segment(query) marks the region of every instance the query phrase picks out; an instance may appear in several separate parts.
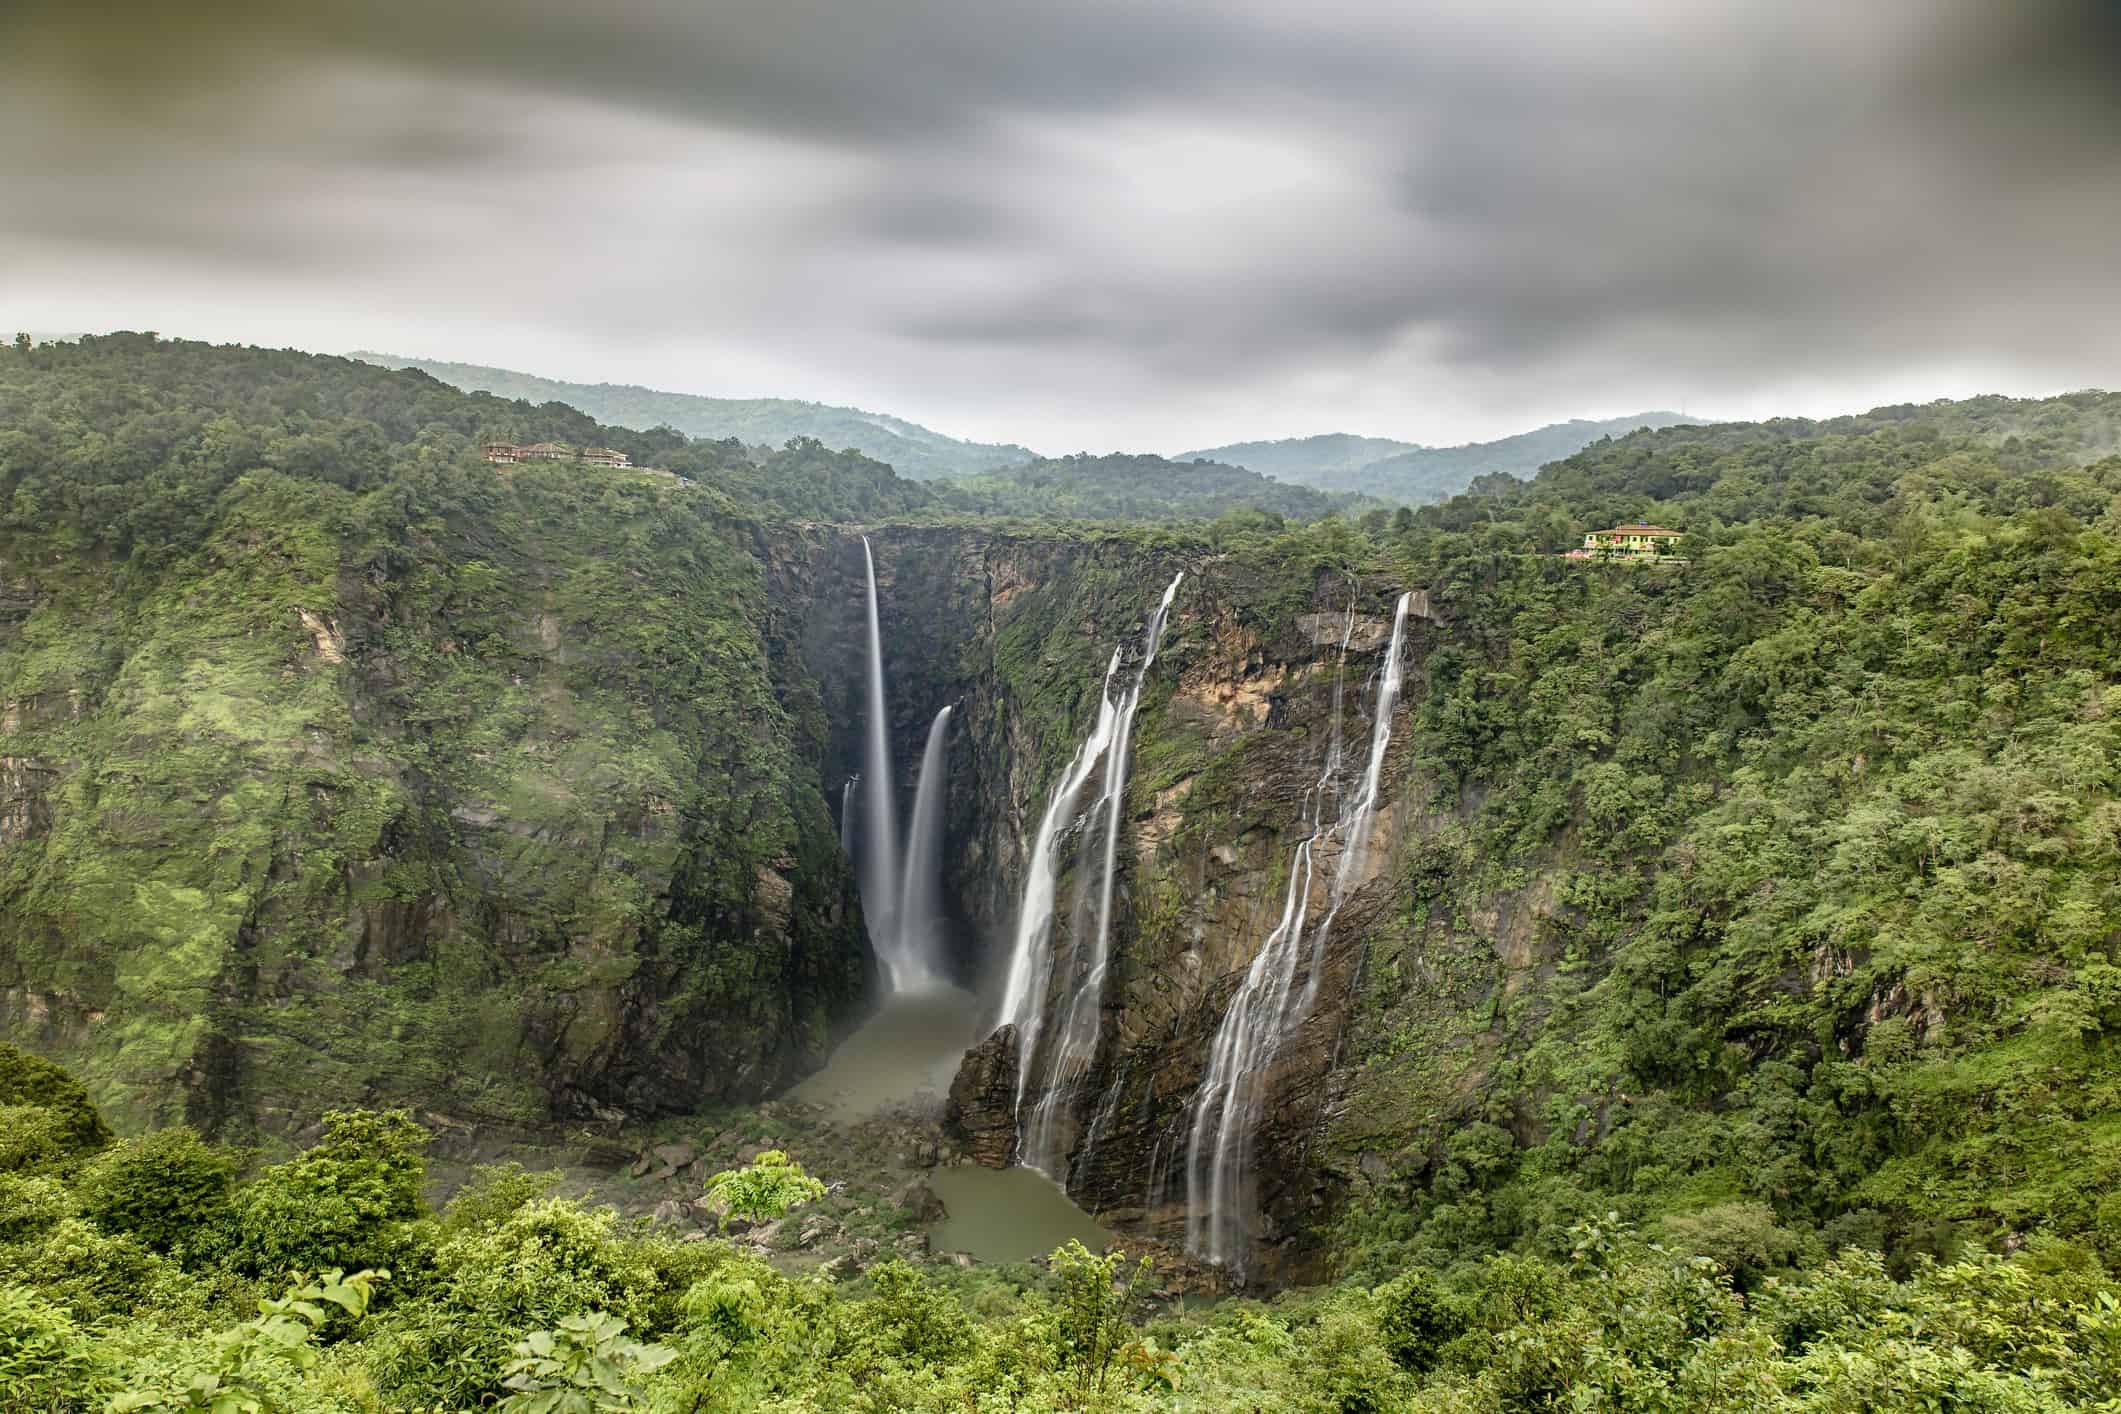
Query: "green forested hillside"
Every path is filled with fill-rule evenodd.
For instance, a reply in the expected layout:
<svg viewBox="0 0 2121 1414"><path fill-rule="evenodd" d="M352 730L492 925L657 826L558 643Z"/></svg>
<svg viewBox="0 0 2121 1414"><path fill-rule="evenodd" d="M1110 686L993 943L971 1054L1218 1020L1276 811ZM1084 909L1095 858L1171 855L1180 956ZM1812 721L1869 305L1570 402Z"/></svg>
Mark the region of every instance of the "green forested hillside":
<svg viewBox="0 0 2121 1414"><path fill-rule="evenodd" d="M985 515L1094 520L1212 520L1236 509L1254 510L1296 520L1313 520L1348 502L1302 486L1285 484L1244 468L1208 462L1178 461L1151 455L1114 454L1099 456L1085 454L1042 460L970 478L939 488L944 503L953 509Z"/></svg>
<svg viewBox="0 0 2121 1414"><path fill-rule="evenodd" d="M1623 437L1637 429L1670 427L1690 420L1677 413L1649 412L1604 420L1572 419L1493 441L1449 447L1418 448L1375 460L1348 474L1312 481L1325 489L1351 491L1383 499L1419 505L1439 501L1462 491L1485 476L1528 477L1545 464L1571 455L1605 437Z"/></svg>
<svg viewBox="0 0 2121 1414"><path fill-rule="evenodd" d="M790 399L731 399L665 392L631 385L570 383L492 367L361 352L350 356L390 368L416 368L453 387L539 404L560 403L611 424L640 429L667 427L693 438L777 447L793 439L815 440L831 450L853 450L892 466L904 477L949 480L1033 460L1035 454L1020 446L962 441L894 416Z"/></svg>
<svg viewBox="0 0 2121 1414"><path fill-rule="evenodd" d="M862 991L866 955L808 748L778 703L751 527L716 489L554 464L491 468L473 450L484 436L561 437L659 449L563 410L538 413L354 362L116 337L0 353L0 700L4 707L4 814L0 814L0 1017L8 1033L70 1060L129 1125L186 1117L209 1130L278 1114L294 1125L345 1096L402 1097L512 1123L762 1089L795 1070Z"/></svg>
<svg viewBox="0 0 2121 1414"><path fill-rule="evenodd" d="M1414 1159L1359 1202L1350 1222L1399 1257L1560 1243L1568 1223L1611 1201L1633 1214L1771 1215L1788 1241L1877 1245L1902 1254L2065 1232L2121 1262L2121 723L2121 459L2111 455L2121 396L2085 394L2033 403L1991 398L1834 420L1649 432L1588 449L1521 487L1428 510L1396 545L1407 573L1451 606L1452 640L1424 663L1415 762L1439 821L1408 846L1402 912L1390 938L1376 941L1356 1096L1334 1139L1351 1153L1393 1135ZM1586 527L1642 516L1691 532L1683 568L1589 567L1552 557Z"/></svg>

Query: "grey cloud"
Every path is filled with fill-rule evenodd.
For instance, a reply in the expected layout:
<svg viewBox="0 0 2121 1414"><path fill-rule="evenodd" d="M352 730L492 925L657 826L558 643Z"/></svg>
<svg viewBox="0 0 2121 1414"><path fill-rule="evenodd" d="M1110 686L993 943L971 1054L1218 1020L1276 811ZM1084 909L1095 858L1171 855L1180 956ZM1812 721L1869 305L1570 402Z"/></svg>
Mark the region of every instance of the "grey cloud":
<svg viewBox="0 0 2121 1414"><path fill-rule="evenodd" d="M587 321L663 341L758 349L762 368L814 367L820 386L862 385L1000 435L1036 386L1070 400L1069 426L1095 424L1094 397L1112 426L1147 427L1160 410L1297 396L1318 379L1371 390L1318 410L1392 407L1392 379L1443 389L1515 379L1528 419L1580 410L1539 400L1587 396L1660 405L1682 375L1710 396L1824 368L1859 388L1927 359L2079 370L2080 381L2113 381L2121 165L2121 4L1917 0L1755 5L1694 0L1608 0L1560 10L1513 0L1395 3L844 0L520 0L207 0L201 4L22 0L0 13L0 232L52 276L93 273L100 249L185 271L268 268L315 284L321 307L362 303L385 278L475 330L499 308L577 334ZM601 203L621 214L609 225L541 214L540 195Z"/></svg>

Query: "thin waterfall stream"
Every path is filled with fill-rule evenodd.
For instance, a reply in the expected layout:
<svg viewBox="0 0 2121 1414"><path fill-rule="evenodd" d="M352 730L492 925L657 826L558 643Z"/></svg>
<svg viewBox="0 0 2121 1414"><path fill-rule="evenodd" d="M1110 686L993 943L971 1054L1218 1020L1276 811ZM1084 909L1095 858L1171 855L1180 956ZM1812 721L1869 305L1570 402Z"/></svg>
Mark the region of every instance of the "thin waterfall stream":
<svg viewBox="0 0 2121 1414"><path fill-rule="evenodd" d="M934 716L925 743L905 839L903 871L895 909L895 951L906 974L899 987L903 990L913 984L934 986L947 974L940 954L945 922L941 893L944 847L944 799L947 793L947 748L952 707L945 705Z"/></svg>
<svg viewBox="0 0 2121 1414"><path fill-rule="evenodd" d="M1296 847L1280 921L1261 946L1219 1026L1193 1112L1187 1152L1187 1246L1190 1253L1218 1264L1241 1267L1249 1254L1247 1221L1253 1205L1252 1149L1264 1107L1269 1069L1279 1049L1301 1024L1316 1001L1331 927L1366 864L1393 715L1403 682L1402 650L1412 594L1399 596L1386 658L1379 679L1367 766L1349 812L1342 814L1338 793L1345 656L1353 627L1352 609L1336 669L1331 733L1320 777L1305 797L1305 836ZM1312 899L1322 866L1321 849L1337 839L1340 847L1331 868L1326 915L1305 944ZM1300 990L1295 986L1300 965L1305 975Z"/></svg>
<svg viewBox="0 0 2121 1414"><path fill-rule="evenodd" d="M871 944L893 993L941 986L947 974L940 945L944 924L940 898L943 798L947 791L947 728L952 708L943 706L931 724L916 782L912 812L902 841L891 779L888 709L874 555L864 535L867 646L864 766L860 777L847 783L842 796L842 844L848 843L848 812L853 801L861 802L857 873Z"/></svg>
<svg viewBox="0 0 2121 1414"><path fill-rule="evenodd" d="M863 808L859 844L858 877L871 943L893 992L906 989L913 981L910 961L898 955L897 898L902 879L898 856L898 827L891 769L888 719L875 564L869 540L862 538L866 578L866 711L862 780L857 795Z"/></svg>
<svg viewBox="0 0 2121 1414"><path fill-rule="evenodd" d="M1126 687L1115 695L1124 653L1116 648L1104 674L1096 720L1049 798L1033 843L998 1022L1018 1027L1020 1061L1016 1106L1020 1131L1019 1162L1061 1183L1065 1179L1072 1094L1095 1058L1102 1014L1104 983L1110 960L1110 928L1119 838L1134 720L1183 572L1173 577L1143 630L1139 660ZM1083 815L1082 841L1099 843L1094 875L1078 876L1074 928L1063 958L1054 927L1062 848L1076 818L1076 800L1101 762L1100 792ZM1056 973L1065 968L1068 983L1052 998ZM1048 1018L1049 1001L1060 1014Z"/></svg>

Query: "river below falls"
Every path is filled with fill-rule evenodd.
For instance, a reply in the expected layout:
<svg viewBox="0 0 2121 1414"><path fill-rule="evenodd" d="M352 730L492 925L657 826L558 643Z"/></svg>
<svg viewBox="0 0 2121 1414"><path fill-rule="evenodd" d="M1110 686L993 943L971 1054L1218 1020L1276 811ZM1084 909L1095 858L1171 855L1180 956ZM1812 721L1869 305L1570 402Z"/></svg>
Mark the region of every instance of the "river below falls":
<svg viewBox="0 0 2121 1414"><path fill-rule="evenodd" d="M985 1011L972 994L949 987L891 995L870 1020L837 1047L824 1068L793 1089L791 1097L830 1107L836 1120L853 1121L892 1105L914 1102L940 1103L965 1051L979 1039ZM938 1251L965 1251L984 1262L1016 1262L1046 1255L1072 1238L1097 1251L1114 1236L1076 1206L1058 1186L1032 1169L991 1170L968 1161L922 1172L949 1213L929 1229L930 1244Z"/></svg>

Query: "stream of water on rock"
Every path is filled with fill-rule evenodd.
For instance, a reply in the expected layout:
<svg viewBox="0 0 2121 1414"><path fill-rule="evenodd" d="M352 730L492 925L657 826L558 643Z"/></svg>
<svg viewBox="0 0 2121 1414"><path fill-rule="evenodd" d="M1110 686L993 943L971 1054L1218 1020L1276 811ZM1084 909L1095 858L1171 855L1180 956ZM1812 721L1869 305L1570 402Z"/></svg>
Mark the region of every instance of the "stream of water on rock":
<svg viewBox="0 0 2121 1414"><path fill-rule="evenodd" d="M1102 682L1098 715L1049 800L1033 843L997 1025L1015 1024L1021 1041L1017 1110L1021 1136L1020 1162L1058 1181L1065 1178L1070 1142L1067 1123L1073 1089L1089 1070L1096 1052L1110 948L1111 907L1134 718L1183 572L1173 577L1143 630L1139 661L1127 686L1114 695L1124 653L1116 647ZM1076 798L1101 762L1101 790L1083 817L1082 847L1102 843L1097 861L1079 860L1073 924L1065 958L1055 939L1054 919L1063 841L1074 821ZM1055 1018L1046 1015L1056 971L1066 969Z"/></svg>
<svg viewBox="0 0 2121 1414"><path fill-rule="evenodd" d="M1353 625L1352 611L1336 668L1332 729L1319 780L1307 793L1304 805L1306 835L1297 846L1280 921L1262 944L1217 1031L1194 1109L1187 1151L1187 1248L1193 1255L1240 1269L1250 1254L1247 1221L1254 1204L1253 1148L1263 1113L1270 1067L1279 1049L1304 1021L1317 997L1329 934L1351 887L1361 882L1381 787L1382 765L1403 680L1402 649L1412 595L1398 599L1387 655L1379 677L1367 767L1351 805L1344 809L1340 799L1342 674ZM1312 895L1322 869L1331 868L1325 916L1306 941Z"/></svg>

